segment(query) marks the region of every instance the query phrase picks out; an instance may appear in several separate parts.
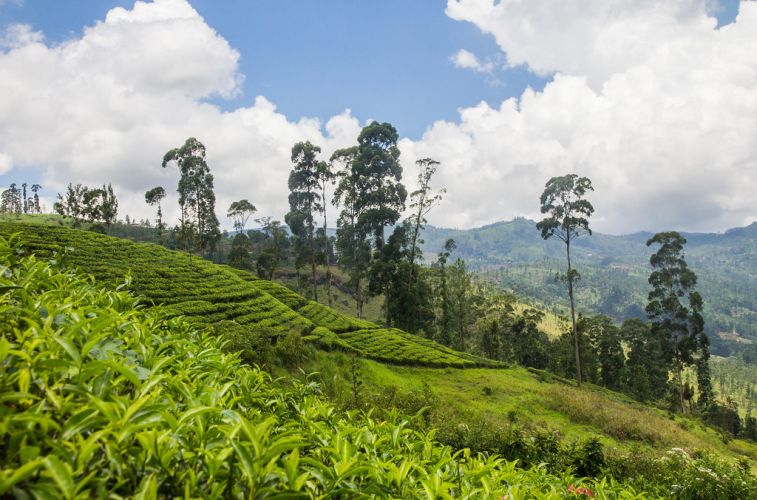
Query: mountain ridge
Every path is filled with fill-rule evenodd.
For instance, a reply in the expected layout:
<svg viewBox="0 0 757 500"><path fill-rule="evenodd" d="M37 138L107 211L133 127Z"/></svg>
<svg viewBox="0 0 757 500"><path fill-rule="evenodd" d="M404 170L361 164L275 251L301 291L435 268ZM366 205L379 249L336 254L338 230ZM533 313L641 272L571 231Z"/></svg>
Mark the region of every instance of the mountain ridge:
<svg viewBox="0 0 757 500"><path fill-rule="evenodd" d="M448 238L456 239L456 249L452 256L464 259L472 269L506 289L533 300L564 314L567 295L562 286L554 283L554 274L565 270L565 249L563 243L555 239L544 241L532 220L521 217L470 229L447 229L429 225L424 232L422 248L426 262L433 262ZM705 321L715 352L725 355L738 351L742 344L757 341L757 221L747 226L731 228L722 233L681 232L688 241L684 251L688 264L698 274L700 291L705 298ZM639 232L626 235L610 235L596 232L576 239L572 246L572 258L582 277L577 289L579 311L592 314L606 314L619 321L632 317L644 317L643 309L648 291L649 258L653 250L645 245L653 233ZM720 338L727 333L729 338Z"/></svg>

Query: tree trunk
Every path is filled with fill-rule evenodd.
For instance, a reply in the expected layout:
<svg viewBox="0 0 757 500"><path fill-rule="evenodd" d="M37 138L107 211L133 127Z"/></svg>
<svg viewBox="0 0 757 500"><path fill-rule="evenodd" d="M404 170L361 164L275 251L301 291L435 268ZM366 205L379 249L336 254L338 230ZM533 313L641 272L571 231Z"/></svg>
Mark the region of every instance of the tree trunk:
<svg viewBox="0 0 757 500"><path fill-rule="evenodd" d="M684 388L682 376L682 372L683 368L679 365L677 368L677 377L679 388L679 400L682 414L686 414L685 403L684 392Z"/></svg>
<svg viewBox="0 0 757 500"><path fill-rule="evenodd" d="M360 284L361 281L359 275L356 280L356 293L355 297L356 301L357 317L358 319L362 319L363 305L363 301Z"/></svg>
<svg viewBox="0 0 757 500"><path fill-rule="evenodd" d="M389 308L389 293L388 289L384 289L384 300L385 318L385 322L387 327L390 328L392 327L392 323Z"/></svg>
<svg viewBox="0 0 757 500"><path fill-rule="evenodd" d="M322 196L323 220L324 242L324 255L326 266L327 295L328 305L332 307L331 284L331 280L332 280L330 268L330 255L329 238L327 232L327 224L326 181L324 178L322 185Z"/></svg>
<svg viewBox="0 0 757 500"><path fill-rule="evenodd" d="M576 365L577 383L579 387L582 385L582 372L580 356L579 340L576 322L573 288L573 279L570 255L570 240L569 237L566 241L567 260L568 268L568 288L571 312L572 325L574 345L574 350Z"/></svg>

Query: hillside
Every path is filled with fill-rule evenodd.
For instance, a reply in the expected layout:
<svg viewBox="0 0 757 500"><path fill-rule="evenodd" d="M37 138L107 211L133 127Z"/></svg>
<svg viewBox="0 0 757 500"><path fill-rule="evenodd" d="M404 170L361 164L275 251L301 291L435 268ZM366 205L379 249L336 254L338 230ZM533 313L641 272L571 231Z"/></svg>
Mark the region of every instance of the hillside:
<svg viewBox="0 0 757 500"><path fill-rule="evenodd" d="M399 415L379 420L363 412L342 412L326 401L311 383L284 387L258 368L243 365L237 355L221 352L216 337L160 307L144 308L134 296L62 269L60 260L51 263L19 255L17 246L0 237L0 314L3 326L0 342L0 495L4 498L329 498L559 498L584 491L602 498L643 498L638 489L613 480L582 478L570 472L551 474L542 467L522 468L501 458L455 450L436 441L433 432L420 431ZM700 467L712 467L721 475L717 481L707 480L707 487L744 497L755 490L754 479L743 472L706 459L668 460L658 482L647 483L644 490L658 495L672 490L669 477L684 475L694 481Z"/></svg>
<svg viewBox="0 0 757 500"><path fill-rule="evenodd" d="M564 246L557 240L542 241L533 221L521 218L468 230L445 229L428 226L424 234L424 251L427 261L433 260L448 238L456 239L457 248L454 255L465 259L470 266L504 287L523 297L529 297L557 312L565 312L566 294L563 286L552 279L556 272L564 272ZM706 327L716 353L725 355L737 350L745 343L757 341L757 222L747 227L732 229L721 234L683 233L688 241L685 251L687 261L699 278L699 289L704 298ZM643 233L621 236L596 233L576 239L571 253L582 276L576 291L579 310L595 314L600 313L609 315L617 320L642 316L648 290L647 278L650 271L648 261L651 253L645 243L651 234Z"/></svg>
<svg viewBox="0 0 757 500"><path fill-rule="evenodd" d="M339 313L314 301L307 300L281 285L257 278L249 273L196 258L149 243L138 243L90 232L61 227L0 222L0 237L21 231L24 248L40 256L61 255L64 261L104 282L119 286L128 275L128 289L140 295L153 304L166 306L170 310L185 316L198 325L209 326L224 334L262 332L274 344L281 338L292 332L327 346L335 344L369 358L397 363L409 363L443 367L447 366L466 367L496 365L491 361L455 351L429 340L395 329L389 329Z"/></svg>
<svg viewBox="0 0 757 500"><path fill-rule="evenodd" d="M470 368L502 365L465 353L461 353L424 338L395 329L387 329L363 320L359 320L302 297L285 286L258 278L247 272L195 258L148 243L140 243L64 227L0 222L0 237L19 232L23 248L41 257L52 256L66 264L92 275L99 281L115 286L123 286L126 278L126 288L143 297L147 304L164 306L166 311L182 315L197 326L211 327L216 332L230 338L248 337L262 333L269 344L281 343L291 331L325 349L351 352L376 361L409 366L406 381L411 384L433 372L420 372L418 367L443 368ZM482 389L465 376L452 375L458 370L452 370L443 376L465 393L478 394ZM515 372L496 370L483 384L508 385L521 376ZM709 439L689 441L700 447L707 447L726 452L712 433ZM556 419L557 428L570 429L571 418ZM525 393L543 390L525 386L520 390ZM534 414L552 411L542 405ZM609 436L605 431L594 429L593 434ZM547 375L531 375L526 378L537 380ZM486 411L486 400L475 404ZM377 387L395 384L376 381ZM662 447L672 442L660 442ZM457 406L449 400L450 408Z"/></svg>

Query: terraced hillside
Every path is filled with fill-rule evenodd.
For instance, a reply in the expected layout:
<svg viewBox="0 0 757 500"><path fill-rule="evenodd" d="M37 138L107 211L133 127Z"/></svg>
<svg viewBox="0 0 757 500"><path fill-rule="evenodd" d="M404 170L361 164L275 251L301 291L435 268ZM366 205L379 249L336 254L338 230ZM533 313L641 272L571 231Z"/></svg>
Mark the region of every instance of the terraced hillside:
<svg viewBox="0 0 757 500"><path fill-rule="evenodd" d="M277 338L293 331L310 340L329 339L331 344L335 344L369 358L391 363L446 367L469 367L495 365L491 361L454 351L434 342L394 329L386 329L372 323L347 316L301 296L283 286L226 266L221 266L149 243L138 243L65 227L7 222L0 222L0 235L21 234L22 245L26 250L43 256L57 254L69 264L93 276L99 281L120 285L127 279L127 288L156 305L160 304L200 325L214 326L221 322L249 331L265 332L275 343Z"/></svg>

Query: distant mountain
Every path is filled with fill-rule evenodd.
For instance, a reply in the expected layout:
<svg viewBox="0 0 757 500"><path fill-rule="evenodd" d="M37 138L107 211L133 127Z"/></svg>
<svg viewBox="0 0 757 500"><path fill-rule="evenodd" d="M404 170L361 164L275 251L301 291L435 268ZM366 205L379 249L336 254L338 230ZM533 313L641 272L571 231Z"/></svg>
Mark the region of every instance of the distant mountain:
<svg viewBox="0 0 757 500"><path fill-rule="evenodd" d="M457 246L455 256L465 259L472 268L521 296L529 297L559 312L565 312L567 294L563 285L554 281L554 274L565 270L565 250L562 242L555 240L543 241L533 221L521 217L509 222L500 222L474 229L458 230L426 226L423 249L427 261L434 260L448 238L453 238ZM685 251L687 261L699 278L699 289L705 300L705 320L716 353L725 354L738 350L740 345L757 341L757 222L745 227L731 229L723 233L682 233L688 241ZM581 276L577 291L579 311L607 314L620 321L629 317L642 317L648 291L649 257L653 251L644 244L653 234L645 232L617 236L596 233L578 238L572 247L572 256Z"/></svg>

